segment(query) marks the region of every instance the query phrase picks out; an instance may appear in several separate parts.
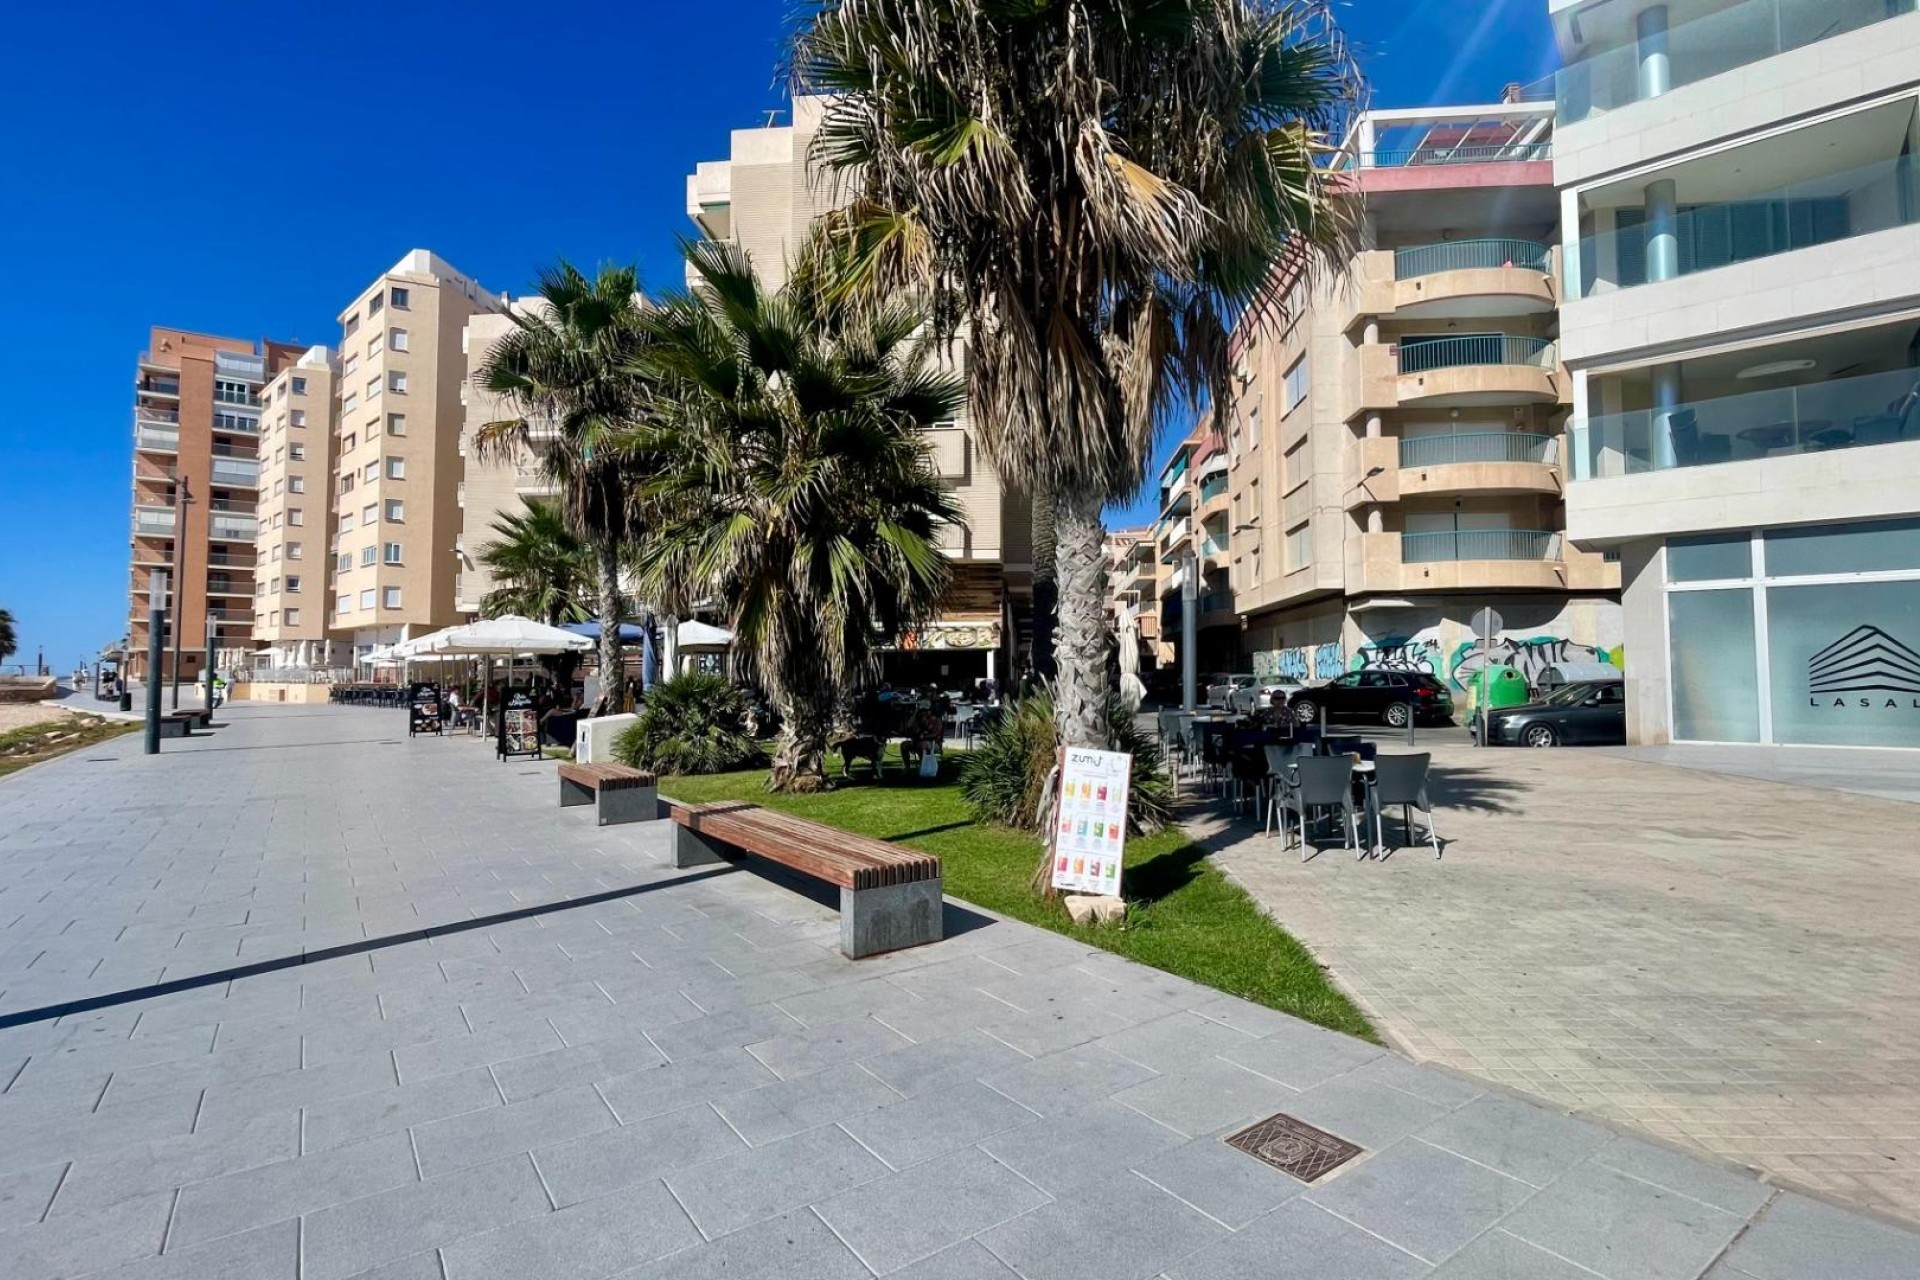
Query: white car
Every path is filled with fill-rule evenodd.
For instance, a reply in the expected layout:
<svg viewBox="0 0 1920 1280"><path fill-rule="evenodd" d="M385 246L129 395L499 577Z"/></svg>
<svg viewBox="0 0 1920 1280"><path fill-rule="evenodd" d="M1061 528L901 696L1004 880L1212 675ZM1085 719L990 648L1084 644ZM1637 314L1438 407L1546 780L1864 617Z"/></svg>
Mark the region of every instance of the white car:
<svg viewBox="0 0 1920 1280"><path fill-rule="evenodd" d="M1265 710L1275 706L1286 707L1292 696L1304 687L1300 683L1264 678L1251 686L1236 688L1230 698L1230 708L1237 713L1251 713L1258 710Z"/></svg>
<svg viewBox="0 0 1920 1280"><path fill-rule="evenodd" d="M1208 707L1228 711L1237 709L1242 693L1256 687L1259 678L1251 674L1224 674L1208 676L1203 682L1205 703Z"/></svg>

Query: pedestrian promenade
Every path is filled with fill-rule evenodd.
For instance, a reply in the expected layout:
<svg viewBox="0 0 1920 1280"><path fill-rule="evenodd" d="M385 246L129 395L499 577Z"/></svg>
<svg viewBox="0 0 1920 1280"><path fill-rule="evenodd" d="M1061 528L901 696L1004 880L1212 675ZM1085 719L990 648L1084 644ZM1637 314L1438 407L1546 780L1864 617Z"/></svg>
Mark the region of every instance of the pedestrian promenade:
<svg viewBox="0 0 1920 1280"><path fill-rule="evenodd" d="M1920 1275L1920 1236L1551 1109L1040 931L951 904L946 942L861 963L841 959L833 905L756 868L671 872L654 826L602 828L557 807L551 763L498 763L474 740L408 740L398 711L234 706L219 731L143 759L137 735L0 781L0 1257L7 1280L92 1276L256 1280L686 1277L1229 1280L1239 1277L1872 1279ZM1360 1149L1309 1186L1223 1140L1280 1112Z"/></svg>

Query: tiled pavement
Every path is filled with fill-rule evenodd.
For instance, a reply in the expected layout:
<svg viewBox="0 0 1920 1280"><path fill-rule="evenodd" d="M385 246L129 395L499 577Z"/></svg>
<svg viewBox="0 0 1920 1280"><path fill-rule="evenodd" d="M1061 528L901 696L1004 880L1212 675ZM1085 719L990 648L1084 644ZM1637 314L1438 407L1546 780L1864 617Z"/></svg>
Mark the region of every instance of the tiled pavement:
<svg viewBox="0 0 1920 1280"><path fill-rule="evenodd" d="M1764 1171L1777 1181L1920 1220L1920 824L1910 803L1662 765L1600 751L1476 751L1434 746L1445 861L1411 848L1381 863L1330 850L1307 864L1246 825L1195 824L1224 866L1323 961L1389 1037L1409 1054Z"/></svg>
<svg viewBox="0 0 1920 1280"><path fill-rule="evenodd" d="M99 991L102 968L144 980L285 948L630 886L629 895L0 1031L0 1275L15 1280L96 1275L261 1280L678 1277L1138 1278L1641 1277L1907 1277L1920 1273L1920 1237L1535 1105L1028 927L956 910L948 942L857 964L839 958L832 909L752 870L686 878L657 866L655 828L598 829L556 808L546 767L496 764L467 742L390 743L397 712L238 710L217 736L145 761L125 742L0 782L0 967L11 1007ZM1366 1154L1310 1188L1226 1146L1221 1136L1281 1109L1361 1144ZM35 975L38 954L63 958L59 975Z"/></svg>

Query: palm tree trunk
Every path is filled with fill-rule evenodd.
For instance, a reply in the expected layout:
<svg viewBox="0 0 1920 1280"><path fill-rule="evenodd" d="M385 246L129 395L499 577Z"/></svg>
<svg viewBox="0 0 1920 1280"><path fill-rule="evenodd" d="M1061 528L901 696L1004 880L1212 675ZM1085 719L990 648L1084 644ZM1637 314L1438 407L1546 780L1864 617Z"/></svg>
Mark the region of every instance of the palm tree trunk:
<svg viewBox="0 0 1920 1280"><path fill-rule="evenodd" d="M609 715L618 708L623 670L621 657L620 622L619 562L616 548L610 542L600 542L595 548L598 584L599 654L601 690L593 710L595 716Z"/></svg>
<svg viewBox="0 0 1920 1280"><path fill-rule="evenodd" d="M1058 597L1054 649L1058 672L1056 687L1056 723L1061 745L1106 749L1108 745L1105 709L1109 693L1107 663L1107 618L1105 610L1105 566L1100 498L1092 490L1072 488L1059 491L1055 498L1055 562Z"/></svg>
<svg viewBox="0 0 1920 1280"><path fill-rule="evenodd" d="M1056 553L1056 515L1054 492L1049 486L1038 485L1031 496L1031 547L1034 569L1032 602L1033 610L1031 663L1035 674L1050 680L1057 674L1054 633L1057 604Z"/></svg>
<svg viewBox="0 0 1920 1280"><path fill-rule="evenodd" d="M832 717L830 700L788 697L781 706L782 726L766 789L775 792L812 792L826 790L829 784L825 768L827 742Z"/></svg>

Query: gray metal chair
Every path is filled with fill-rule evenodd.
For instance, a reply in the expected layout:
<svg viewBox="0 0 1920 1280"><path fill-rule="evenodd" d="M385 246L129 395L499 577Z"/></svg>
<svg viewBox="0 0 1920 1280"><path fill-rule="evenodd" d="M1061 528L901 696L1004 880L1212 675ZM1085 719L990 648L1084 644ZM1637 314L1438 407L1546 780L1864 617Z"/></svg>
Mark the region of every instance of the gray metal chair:
<svg viewBox="0 0 1920 1280"><path fill-rule="evenodd" d="M1311 745L1289 743L1266 744L1263 749L1267 767L1263 807L1264 817L1263 834L1272 832L1279 823L1278 795L1286 783L1294 761L1303 756L1312 755Z"/></svg>
<svg viewBox="0 0 1920 1280"><path fill-rule="evenodd" d="M1425 815L1428 841L1438 858L1442 856L1442 850L1433 821L1433 809L1427 787L1431 753L1401 755L1379 755L1375 763L1375 801L1383 813L1388 805L1400 805L1403 810L1403 833L1411 840L1413 833L1411 810L1418 808Z"/></svg>
<svg viewBox="0 0 1920 1280"><path fill-rule="evenodd" d="M1279 793L1278 803L1282 812L1299 814L1303 863L1316 851L1307 843L1309 818L1317 811L1336 811L1342 817L1345 840L1343 847L1360 851L1357 814L1353 802L1353 761L1346 757L1306 757L1295 760Z"/></svg>

